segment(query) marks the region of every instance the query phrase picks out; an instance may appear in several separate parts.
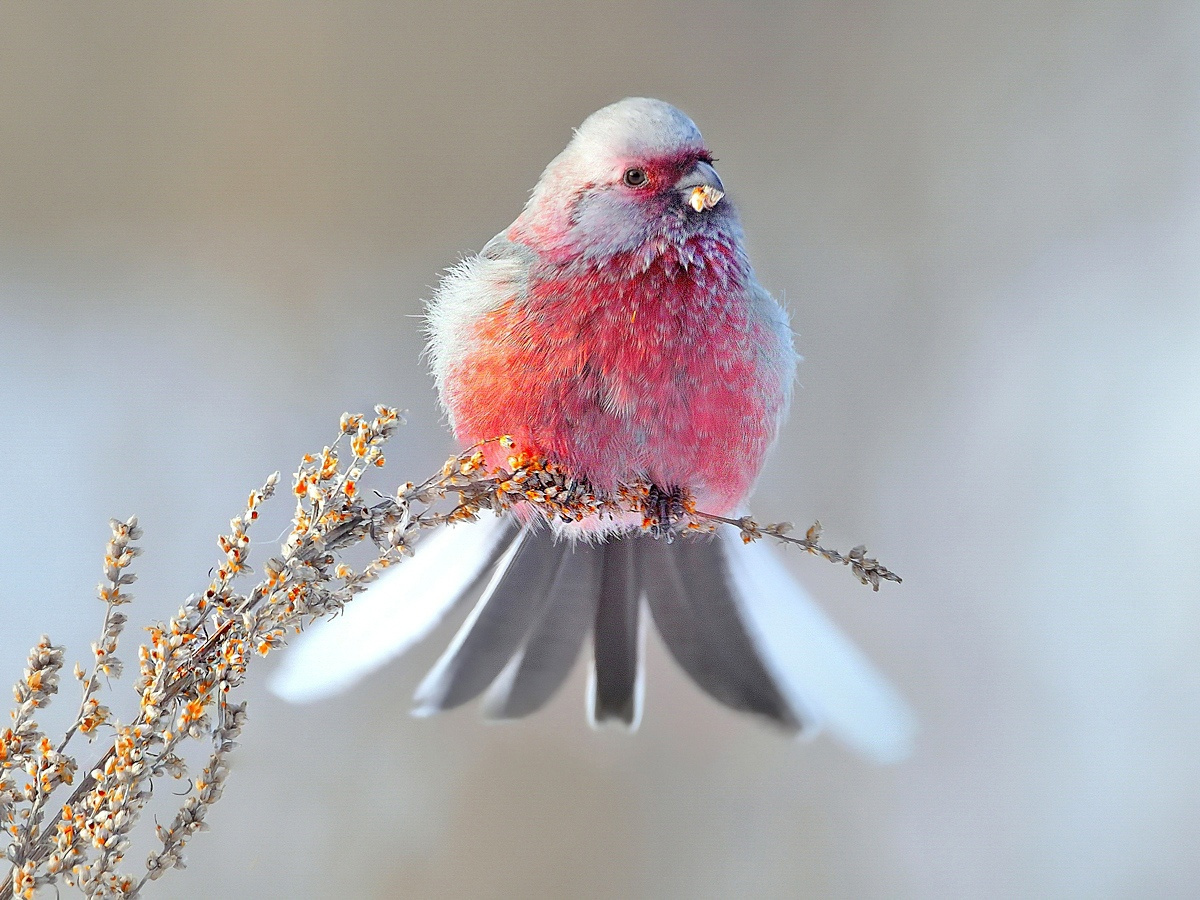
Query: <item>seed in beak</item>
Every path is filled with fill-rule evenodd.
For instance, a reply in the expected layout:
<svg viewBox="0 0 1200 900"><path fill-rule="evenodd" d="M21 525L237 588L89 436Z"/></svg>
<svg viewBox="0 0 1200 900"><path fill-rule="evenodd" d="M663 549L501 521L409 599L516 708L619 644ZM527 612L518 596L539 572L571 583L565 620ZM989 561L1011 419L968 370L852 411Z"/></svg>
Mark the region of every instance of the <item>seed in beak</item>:
<svg viewBox="0 0 1200 900"><path fill-rule="evenodd" d="M689 204L697 213L714 208L724 195L724 192L709 185L700 185L693 188L689 200Z"/></svg>

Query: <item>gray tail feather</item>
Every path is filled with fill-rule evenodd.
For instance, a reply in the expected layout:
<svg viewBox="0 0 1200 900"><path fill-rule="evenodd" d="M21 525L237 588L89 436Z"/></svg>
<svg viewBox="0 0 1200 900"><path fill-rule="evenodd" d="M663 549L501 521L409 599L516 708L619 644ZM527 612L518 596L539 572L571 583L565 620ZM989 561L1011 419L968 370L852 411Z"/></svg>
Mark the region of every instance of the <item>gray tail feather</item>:
<svg viewBox="0 0 1200 900"><path fill-rule="evenodd" d="M543 529L523 529L500 559L484 593L450 645L416 691L417 713L430 713L459 706L489 689L484 708L489 717L505 719L528 715L544 705L569 674L590 627L593 634L594 667L591 678L591 718L597 723L614 720L635 728L640 716L643 630L641 603L645 596L656 625L671 655L705 692L731 708L763 716L794 732L802 726L763 660L741 614L722 545L716 541L687 538L670 543L647 536L626 536L595 545L557 541Z"/></svg>
<svg viewBox="0 0 1200 900"><path fill-rule="evenodd" d="M415 712L427 714L456 707L475 698L491 684L519 650L531 628L546 606L566 543L553 544L541 532L523 529L500 559L483 594L447 649L417 689Z"/></svg>
<svg viewBox="0 0 1200 900"><path fill-rule="evenodd" d="M534 712L542 707L569 675L595 617L605 554L605 547L578 543L561 553L558 569L542 615L533 625L524 644L492 686L485 699L485 714L496 719L518 718Z"/></svg>
<svg viewBox="0 0 1200 900"><path fill-rule="evenodd" d="M610 540L603 545L604 553L603 572L593 634L594 669L591 684L591 718L597 724L613 718L630 726L635 726L639 718L641 701L640 678L642 642L639 626L642 588L640 582L639 549L640 539L636 537L624 537Z"/></svg>
<svg viewBox="0 0 1200 900"><path fill-rule="evenodd" d="M677 662L703 690L719 702L739 711L762 715L792 732L799 732L803 725L781 692L741 614L724 548L718 541L700 538L678 540L670 544L660 540L641 540L643 585L652 616L665 645Z"/></svg>

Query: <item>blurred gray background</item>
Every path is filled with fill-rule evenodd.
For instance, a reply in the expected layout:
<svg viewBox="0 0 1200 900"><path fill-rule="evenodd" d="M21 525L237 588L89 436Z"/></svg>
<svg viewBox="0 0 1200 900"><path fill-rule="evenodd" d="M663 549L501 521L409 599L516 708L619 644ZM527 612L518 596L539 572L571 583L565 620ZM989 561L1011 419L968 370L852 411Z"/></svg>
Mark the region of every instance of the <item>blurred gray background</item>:
<svg viewBox="0 0 1200 900"><path fill-rule="evenodd" d="M409 692L439 648L434 642L345 699L290 708L264 691L267 662L249 687L251 719L227 794L190 850L190 867L159 882L159 897L858 898L1193 897L1200 888L1200 603L1200 301L1200 5L1193 3L651 4L583 7L401 4L5 5L0 16L0 431L6 474L0 506L6 548L0 590L0 682L15 679L26 649L44 629L81 659L100 624L93 593L110 515L140 514L146 530L133 624L169 614L217 559L214 538L265 475L331 440L339 413L386 401L410 410L378 488L429 473L452 448L421 361L418 310L442 269L508 225L542 169L588 112L631 93L667 98L696 118L741 209L760 279L788 304L804 358L793 415L753 502L762 519L822 520L835 546L864 542L906 580L873 596L842 570L793 554L790 567L911 699L924 728L913 758L876 769L827 739L796 745L707 701L653 644L644 725L634 738L585 726L582 667L546 712L514 726L486 726L472 708L428 721L407 716Z"/></svg>

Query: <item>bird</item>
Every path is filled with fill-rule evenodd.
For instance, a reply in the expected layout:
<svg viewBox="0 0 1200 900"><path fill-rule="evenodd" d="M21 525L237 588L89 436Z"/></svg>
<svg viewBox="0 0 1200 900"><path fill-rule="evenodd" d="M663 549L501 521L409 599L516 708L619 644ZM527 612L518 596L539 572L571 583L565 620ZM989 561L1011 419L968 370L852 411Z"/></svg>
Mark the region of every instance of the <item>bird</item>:
<svg viewBox="0 0 1200 900"><path fill-rule="evenodd" d="M416 691L414 713L427 716L480 698L488 718L514 720L541 709L570 674L590 637L589 721L637 728L642 714L648 620L680 667L714 700L793 735L811 736L825 726L851 747L881 762L904 757L911 747L915 725L904 700L802 590L768 546L744 543L735 529L676 537L672 525L685 496L706 512L728 517L742 511L789 409L798 359L787 314L754 275L740 220L699 129L683 111L662 100L631 96L590 114L545 169L518 218L479 251L448 270L427 305L428 359L453 434L463 446L480 445L490 466L502 468L513 452L550 461L603 493L634 482L648 484L653 528L647 533L642 512L568 523L512 514L439 530L332 622L303 634L272 681L276 693L299 702L333 694L418 642L464 600L478 597L452 641Z"/></svg>

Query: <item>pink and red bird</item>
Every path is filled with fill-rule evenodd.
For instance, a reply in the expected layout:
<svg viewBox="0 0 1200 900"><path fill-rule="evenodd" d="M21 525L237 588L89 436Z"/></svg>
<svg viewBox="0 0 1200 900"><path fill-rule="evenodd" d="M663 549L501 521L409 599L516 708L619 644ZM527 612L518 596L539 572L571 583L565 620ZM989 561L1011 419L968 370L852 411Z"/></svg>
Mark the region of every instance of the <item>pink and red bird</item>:
<svg viewBox="0 0 1200 900"><path fill-rule="evenodd" d="M653 484L665 521L654 535L641 533L642 516L550 527L503 518L445 530L421 544L417 555L349 607L343 619L305 636L276 679L276 690L296 700L332 693L416 642L481 581L485 585L456 637L416 692L419 714L452 708L485 693L484 710L494 718L517 718L539 709L570 674L590 634L589 705L592 721L639 722L646 620L652 618L667 650L702 689L727 706L764 717L791 732L810 734L823 724L866 754L885 760L906 753L913 727L904 703L803 593L767 547L743 544L736 533L667 540L672 499L688 491L708 513L735 514L746 501L789 406L797 359L785 311L755 279L738 217L698 128L683 112L663 101L631 97L593 113L545 170L520 216L481 250L449 271L428 306L429 351L436 384L456 436L464 446L510 434L521 451L551 460L602 490L641 480ZM513 452L492 444L496 465Z"/></svg>

